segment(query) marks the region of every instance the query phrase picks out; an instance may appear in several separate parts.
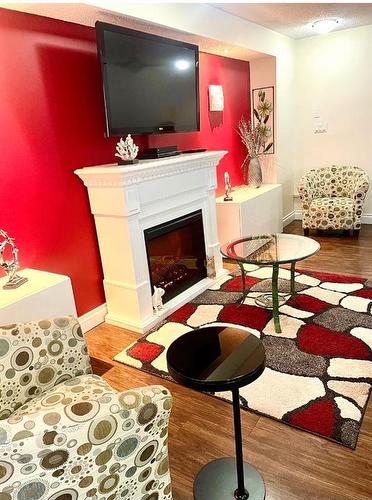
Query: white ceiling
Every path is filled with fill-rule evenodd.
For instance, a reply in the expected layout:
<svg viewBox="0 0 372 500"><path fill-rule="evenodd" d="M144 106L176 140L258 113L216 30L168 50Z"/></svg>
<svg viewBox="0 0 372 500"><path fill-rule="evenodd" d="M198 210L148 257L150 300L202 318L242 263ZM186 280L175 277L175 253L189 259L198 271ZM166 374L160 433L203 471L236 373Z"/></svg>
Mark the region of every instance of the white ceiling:
<svg viewBox="0 0 372 500"><path fill-rule="evenodd" d="M154 24L138 19L130 17L120 12L120 5L117 12L108 10L86 3L53 3L49 2L43 3L36 3L32 2L24 3L18 3L0 2L0 7L29 13L62 20L88 26L94 26L97 20L146 32L198 45L200 51L208 53L246 61L268 56L260 52L254 51L247 48L235 45L227 44L221 41Z"/></svg>
<svg viewBox="0 0 372 500"><path fill-rule="evenodd" d="M293 38L298 39L316 35L311 26L315 20L329 17L341 19L337 30L339 30L372 24L372 3L214 3L210 3L213 7L255 23ZM223 44L218 41L163 27L128 17L120 13L120 3L116 12L92 5L87 1L81 4L69 1L72 3L53 3L49 2L41 3L15 3L0 2L0 7L8 8L64 20L90 26L94 26L96 19L141 30L197 44L202 51L244 60L251 60L266 55L241 47Z"/></svg>
<svg viewBox="0 0 372 500"><path fill-rule="evenodd" d="M316 20L324 18L340 18L339 26L334 31L372 24L372 3L219 3L211 5L217 8L293 38L298 39L316 35L311 27L312 23Z"/></svg>

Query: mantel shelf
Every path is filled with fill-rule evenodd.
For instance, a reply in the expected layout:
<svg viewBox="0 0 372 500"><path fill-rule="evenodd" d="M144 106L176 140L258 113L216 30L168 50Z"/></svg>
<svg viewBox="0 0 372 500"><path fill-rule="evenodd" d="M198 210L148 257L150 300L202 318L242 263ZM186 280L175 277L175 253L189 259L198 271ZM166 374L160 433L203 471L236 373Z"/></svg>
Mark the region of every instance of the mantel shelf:
<svg viewBox="0 0 372 500"><path fill-rule="evenodd" d="M133 165L127 166L122 166L115 164L109 164L82 168L75 171L74 173L79 176L87 187L94 186L120 186L140 183L149 180L168 176L204 168L214 167L228 151L209 151L207 152L183 154L175 156L160 159L142 160Z"/></svg>

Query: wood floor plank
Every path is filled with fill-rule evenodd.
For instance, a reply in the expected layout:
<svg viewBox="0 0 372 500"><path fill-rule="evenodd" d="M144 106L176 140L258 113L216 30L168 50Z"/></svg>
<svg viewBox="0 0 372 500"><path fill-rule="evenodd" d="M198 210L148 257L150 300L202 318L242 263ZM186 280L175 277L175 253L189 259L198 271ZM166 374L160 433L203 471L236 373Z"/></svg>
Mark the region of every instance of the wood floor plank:
<svg viewBox="0 0 372 500"><path fill-rule="evenodd" d="M370 400L364 419L356 450L351 450L321 438L247 411L242 411L242 425L245 459L254 465L263 475L267 489L267 500L372 500L372 405ZM173 407L169 432L169 446L174 500L193 500L192 488L194 477L202 465L213 459L234 454L232 408L230 404L188 389L146 373L113 361L113 356L138 338L137 334L107 324L103 324L88 332L87 339L91 355L101 361L105 370L104 377L118 391L149 384L162 384L170 390L173 396ZM352 238L342 235L310 235L320 242L321 250L318 254L300 263L300 267L305 270L323 271L372 278L372 226L363 226L359 238ZM297 221L287 226L286 233L301 234L301 224Z"/></svg>

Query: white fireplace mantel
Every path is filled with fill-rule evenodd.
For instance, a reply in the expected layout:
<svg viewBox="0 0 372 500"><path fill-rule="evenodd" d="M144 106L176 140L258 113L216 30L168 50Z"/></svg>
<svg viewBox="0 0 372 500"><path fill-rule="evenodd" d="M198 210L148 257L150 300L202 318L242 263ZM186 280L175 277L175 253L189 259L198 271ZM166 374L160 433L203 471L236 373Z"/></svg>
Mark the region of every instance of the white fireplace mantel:
<svg viewBox="0 0 372 500"><path fill-rule="evenodd" d="M107 165L83 168L75 171L88 189L91 211L94 216L104 274L104 286L108 311L106 318L107 322L141 333L148 331L162 319L210 286L213 281L207 277L167 302L161 314L157 315L153 312L150 281L144 235L144 230L201 209L202 210L206 251L207 257L215 257L216 280L224 274L217 232L215 193L216 185L216 166L227 151L212 151L208 152L186 154L170 158L153 160L143 160L136 164L129 166Z"/></svg>

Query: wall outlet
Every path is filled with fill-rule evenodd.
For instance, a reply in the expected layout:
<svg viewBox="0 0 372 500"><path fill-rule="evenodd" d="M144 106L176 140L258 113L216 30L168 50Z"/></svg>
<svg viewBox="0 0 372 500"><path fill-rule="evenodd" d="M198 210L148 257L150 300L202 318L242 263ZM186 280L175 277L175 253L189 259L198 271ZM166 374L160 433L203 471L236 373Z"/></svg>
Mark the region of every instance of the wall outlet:
<svg viewBox="0 0 372 500"><path fill-rule="evenodd" d="M328 129L328 124L323 121L320 116L313 116L313 130L314 134L316 134L327 133Z"/></svg>

